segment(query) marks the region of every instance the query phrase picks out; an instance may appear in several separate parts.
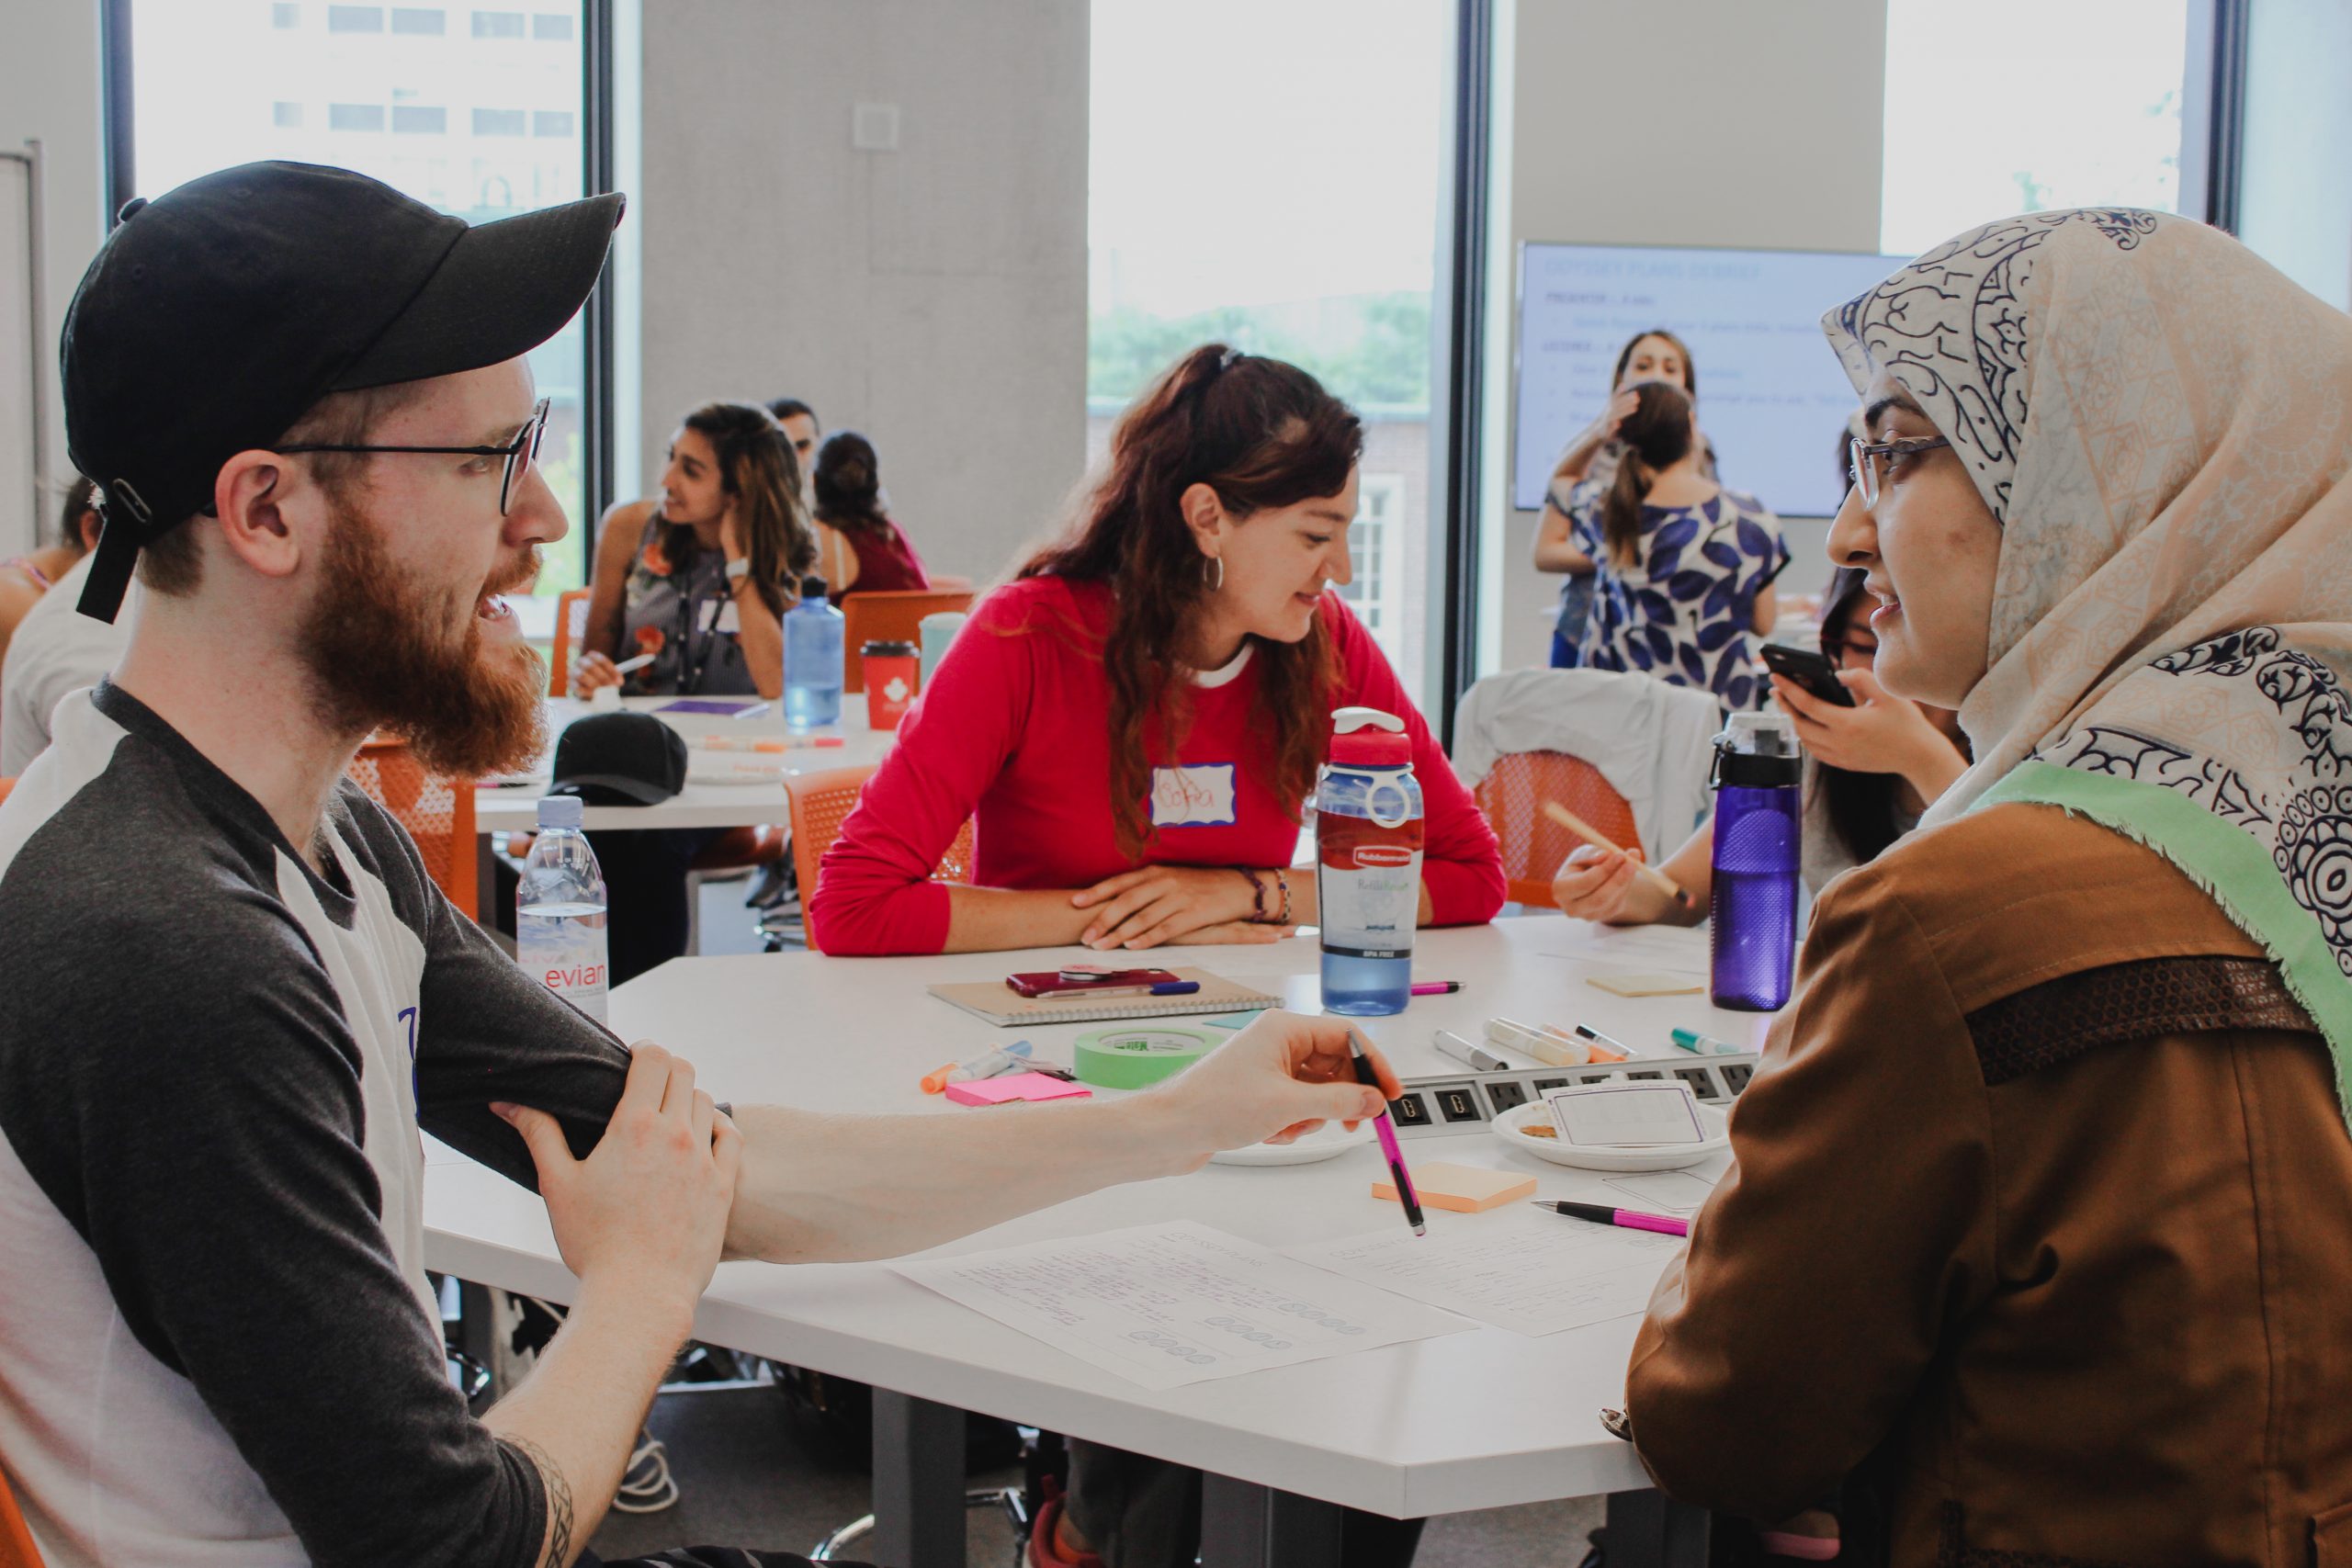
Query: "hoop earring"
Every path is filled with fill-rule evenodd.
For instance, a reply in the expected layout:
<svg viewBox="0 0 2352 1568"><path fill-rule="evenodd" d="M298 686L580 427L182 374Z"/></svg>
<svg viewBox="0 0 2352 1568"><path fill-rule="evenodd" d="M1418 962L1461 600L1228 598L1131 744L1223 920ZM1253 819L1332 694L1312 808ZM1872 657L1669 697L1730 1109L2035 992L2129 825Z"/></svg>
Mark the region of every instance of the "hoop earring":
<svg viewBox="0 0 2352 1568"><path fill-rule="evenodd" d="M1202 577L1205 590L1212 592L1221 591L1225 578L1225 570L1221 557L1209 557L1204 558L1202 570ZM1210 568L1215 567L1213 577Z"/></svg>

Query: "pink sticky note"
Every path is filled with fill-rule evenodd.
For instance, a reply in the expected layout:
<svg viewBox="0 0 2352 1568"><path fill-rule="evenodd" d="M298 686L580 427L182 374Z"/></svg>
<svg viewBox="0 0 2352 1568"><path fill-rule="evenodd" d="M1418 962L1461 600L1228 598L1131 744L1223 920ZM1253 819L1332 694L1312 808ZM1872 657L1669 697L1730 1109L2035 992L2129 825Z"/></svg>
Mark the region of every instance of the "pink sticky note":
<svg viewBox="0 0 2352 1568"><path fill-rule="evenodd" d="M1090 1089L1032 1071L970 1082L956 1083L946 1086L944 1092L949 1100L967 1105L991 1105L1024 1100L1046 1100L1079 1097L1091 1097Z"/></svg>

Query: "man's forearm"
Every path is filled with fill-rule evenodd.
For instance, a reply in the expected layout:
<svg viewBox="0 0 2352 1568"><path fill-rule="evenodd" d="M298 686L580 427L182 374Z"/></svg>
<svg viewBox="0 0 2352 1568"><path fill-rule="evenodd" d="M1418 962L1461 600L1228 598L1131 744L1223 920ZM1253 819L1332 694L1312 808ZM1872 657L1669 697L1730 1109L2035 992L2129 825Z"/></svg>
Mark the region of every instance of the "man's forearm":
<svg viewBox="0 0 2352 1568"><path fill-rule="evenodd" d="M742 1106L734 1114L745 1139L742 1168L728 1237L727 1256L780 1262L831 1262L902 1256L1109 1185L1180 1173L1199 1164L1210 1149L1191 1147L1179 1108L1156 1094L1117 1101L995 1108L964 1115L834 1116L777 1107Z"/></svg>
<svg viewBox="0 0 2352 1568"><path fill-rule="evenodd" d="M562 1327L546 1348L529 1379L484 1416L484 1426L528 1456L540 1472L546 1493L548 1517L538 1562L545 1568L567 1568L585 1549L617 1490L650 1402L692 1325L691 1305L662 1302L629 1284L606 1289L585 1281Z"/></svg>

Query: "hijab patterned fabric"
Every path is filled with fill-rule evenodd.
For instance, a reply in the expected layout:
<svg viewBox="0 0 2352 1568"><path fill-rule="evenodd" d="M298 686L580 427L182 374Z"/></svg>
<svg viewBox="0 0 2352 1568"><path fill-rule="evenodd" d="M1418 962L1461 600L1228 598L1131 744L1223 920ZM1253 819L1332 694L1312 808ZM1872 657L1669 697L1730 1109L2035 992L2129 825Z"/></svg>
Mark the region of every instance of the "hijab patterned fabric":
<svg viewBox="0 0 2352 1568"><path fill-rule="evenodd" d="M2039 800L2089 816L2165 853L2268 950L2335 1050L2340 1090L2352 1077L2352 320L2300 288L2224 233L2171 215L2128 209L2074 209L2005 220L1956 237L1823 321L1858 390L1884 367L1952 443L2004 533L1989 628L1988 668L1960 712L1978 761L1927 814L1926 826L1997 800Z"/></svg>

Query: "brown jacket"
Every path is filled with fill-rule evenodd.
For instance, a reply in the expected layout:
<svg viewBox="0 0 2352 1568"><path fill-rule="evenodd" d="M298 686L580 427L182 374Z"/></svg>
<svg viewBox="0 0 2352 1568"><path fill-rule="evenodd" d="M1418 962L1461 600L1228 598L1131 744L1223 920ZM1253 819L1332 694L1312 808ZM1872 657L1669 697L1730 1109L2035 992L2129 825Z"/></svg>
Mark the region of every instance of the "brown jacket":
<svg viewBox="0 0 2352 1568"><path fill-rule="evenodd" d="M1892 1461L1892 1560L1900 1564L2352 1564L2352 1150L2324 1043L2257 947L2170 863L2115 833L2046 807L1996 807L1911 840L1827 889L1805 948L1800 987L1732 1121L1736 1164L1695 1222L1687 1258L1662 1280L1632 1356L1628 1409L1640 1455L1663 1489L1682 1499L1767 1521L1807 1506L1876 1450Z"/></svg>

